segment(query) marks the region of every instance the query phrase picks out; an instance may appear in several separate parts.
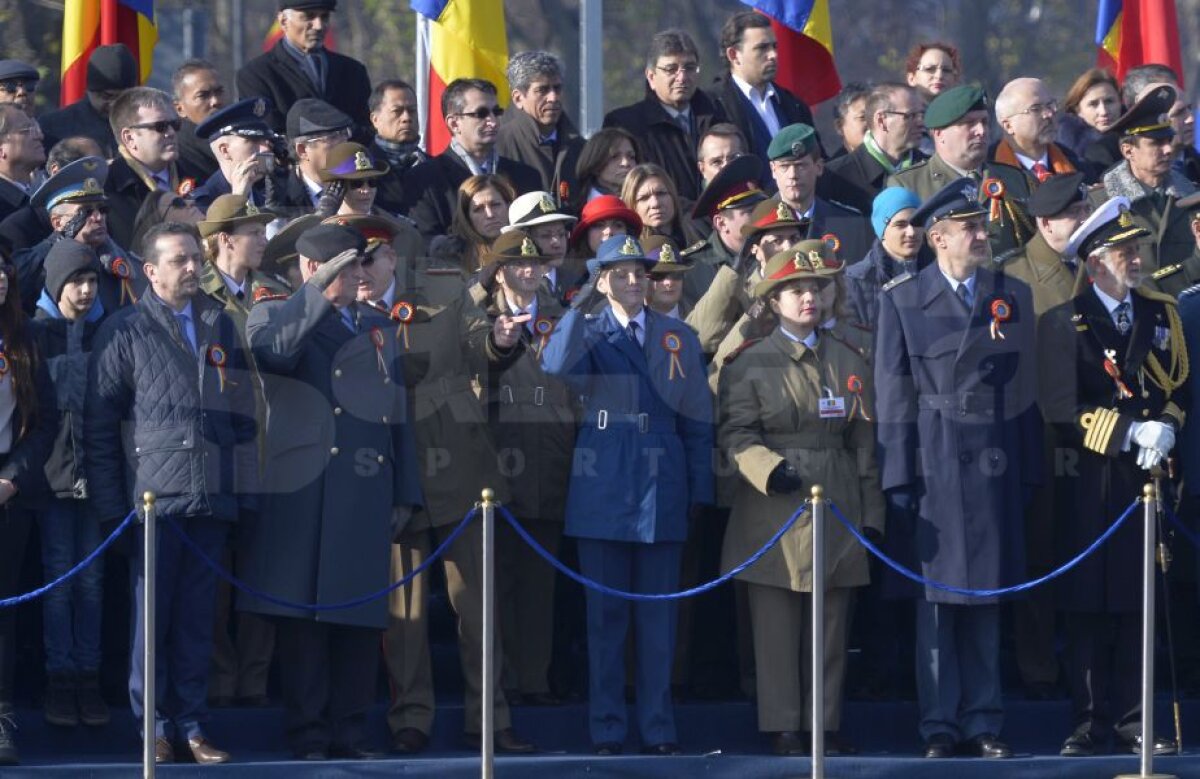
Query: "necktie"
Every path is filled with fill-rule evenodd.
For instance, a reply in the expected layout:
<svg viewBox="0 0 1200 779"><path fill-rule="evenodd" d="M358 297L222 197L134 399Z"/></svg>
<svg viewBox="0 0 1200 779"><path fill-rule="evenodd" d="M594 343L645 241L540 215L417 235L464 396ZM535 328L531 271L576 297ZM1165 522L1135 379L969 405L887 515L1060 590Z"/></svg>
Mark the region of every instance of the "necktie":
<svg viewBox="0 0 1200 779"><path fill-rule="evenodd" d="M1033 166L1031 170L1034 176L1038 179L1039 183L1043 182L1053 174L1048 167L1040 161L1037 161Z"/></svg>
<svg viewBox="0 0 1200 779"><path fill-rule="evenodd" d="M357 333L357 327L352 314L348 308L344 308L341 312L341 315L343 323L352 333Z"/></svg>
<svg viewBox="0 0 1200 779"><path fill-rule="evenodd" d="M638 323L634 321L630 321L626 327L626 333L631 340L640 348L641 346L641 342Z"/></svg>
<svg viewBox="0 0 1200 779"><path fill-rule="evenodd" d="M176 319L184 342L188 344L193 354L196 353L197 349L194 330L191 325L191 318L187 313L180 312L175 314Z"/></svg>
<svg viewBox="0 0 1200 779"><path fill-rule="evenodd" d="M972 303L970 290L965 283L960 283L956 289L956 294L965 307L968 312L972 309Z"/></svg>
<svg viewBox="0 0 1200 779"><path fill-rule="evenodd" d="M1121 335L1126 335L1131 328L1130 308L1128 302L1122 302L1116 308L1113 313L1116 328Z"/></svg>
<svg viewBox="0 0 1200 779"><path fill-rule="evenodd" d="M683 114L679 114L674 118L677 124L682 130L686 136L690 139L691 135L691 124L688 116Z"/></svg>
<svg viewBox="0 0 1200 779"><path fill-rule="evenodd" d="M238 301L243 301L245 298L245 294L243 290L238 290L235 295Z"/></svg>

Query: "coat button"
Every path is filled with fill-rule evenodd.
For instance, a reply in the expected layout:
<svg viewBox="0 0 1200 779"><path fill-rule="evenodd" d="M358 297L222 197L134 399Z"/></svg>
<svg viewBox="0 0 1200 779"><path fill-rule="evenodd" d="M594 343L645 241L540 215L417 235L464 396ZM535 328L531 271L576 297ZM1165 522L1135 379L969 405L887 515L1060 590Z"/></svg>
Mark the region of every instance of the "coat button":
<svg viewBox="0 0 1200 779"><path fill-rule="evenodd" d="M342 370L340 369L335 369L334 372L334 376L337 377L341 377L342 375Z"/></svg>
<svg viewBox="0 0 1200 779"><path fill-rule="evenodd" d="M339 454L339 450L337 446L333 447L332 447L330 451L331 455L335 456Z"/></svg>
<svg viewBox="0 0 1200 779"><path fill-rule="evenodd" d="M390 383L390 379L388 376L384 376L383 379L383 383L386 384Z"/></svg>
<svg viewBox="0 0 1200 779"><path fill-rule="evenodd" d="M383 455L379 455L377 458L378 463L382 464L385 462L385 458Z"/></svg>
<svg viewBox="0 0 1200 779"><path fill-rule="evenodd" d="M1143 417L1149 417L1150 413L1149 409L1143 409L1142 414Z"/></svg>
<svg viewBox="0 0 1200 779"><path fill-rule="evenodd" d="M959 458L960 462L964 464L970 464L973 459L971 453L965 452L961 454L960 453Z"/></svg>
<svg viewBox="0 0 1200 779"><path fill-rule="evenodd" d="M332 412L336 415L341 415L343 411L341 407L335 407Z"/></svg>
<svg viewBox="0 0 1200 779"><path fill-rule="evenodd" d="M389 420L388 416L384 415L383 417L382 415L382 423L386 424L390 421Z"/></svg>

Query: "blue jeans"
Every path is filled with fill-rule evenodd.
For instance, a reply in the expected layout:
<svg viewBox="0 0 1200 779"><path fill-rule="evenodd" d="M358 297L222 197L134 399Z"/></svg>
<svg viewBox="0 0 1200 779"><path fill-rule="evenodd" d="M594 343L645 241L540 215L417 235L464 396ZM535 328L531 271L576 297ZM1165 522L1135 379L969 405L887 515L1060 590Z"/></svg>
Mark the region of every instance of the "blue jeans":
<svg viewBox="0 0 1200 779"><path fill-rule="evenodd" d="M102 556L68 582L44 595L44 637L46 660L47 674L95 672L101 663L100 634L101 630L103 563ZM52 499L41 517L42 556L45 580L49 582L58 579L99 546L102 540L99 524L86 513L86 502L72 499Z"/></svg>

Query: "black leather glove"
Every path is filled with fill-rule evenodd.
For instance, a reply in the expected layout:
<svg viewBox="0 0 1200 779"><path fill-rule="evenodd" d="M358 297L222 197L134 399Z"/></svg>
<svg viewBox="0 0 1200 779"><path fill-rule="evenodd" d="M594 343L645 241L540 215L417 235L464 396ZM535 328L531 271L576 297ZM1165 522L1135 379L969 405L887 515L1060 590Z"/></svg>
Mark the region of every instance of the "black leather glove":
<svg viewBox="0 0 1200 779"><path fill-rule="evenodd" d="M86 223L91 213L90 209L85 207L76 212L64 226L61 230L62 235L69 239L74 239L82 229Z"/></svg>
<svg viewBox="0 0 1200 779"><path fill-rule="evenodd" d="M783 461L771 472L767 483L768 493L772 495L785 495L794 493L802 489L805 483L789 462Z"/></svg>
<svg viewBox="0 0 1200 779"><path fill-rule="evenodd" d="M335 180L328 183L322 191L315 210L316 215L326 218L337 213L343 201L346 187L345 182L341 180Z"/></svg>
<svg viewBox="0 0 1200 779"><path fill-rule="evenodd" d="M861 530L862 535L871 543L876 547L880 547L883 541L883 536L875 527L863 527Z"/></svg>

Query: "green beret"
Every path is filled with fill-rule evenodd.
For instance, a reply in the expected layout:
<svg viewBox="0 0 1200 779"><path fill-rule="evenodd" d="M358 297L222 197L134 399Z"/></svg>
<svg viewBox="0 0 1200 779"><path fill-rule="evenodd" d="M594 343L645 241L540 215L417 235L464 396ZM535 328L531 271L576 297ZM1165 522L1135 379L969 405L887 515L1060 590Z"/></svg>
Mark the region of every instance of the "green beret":
<svg viewBox="0 0 1200 779"><path fill-rule="evenodd" d="M817 141L815 129L807 124L797 123L782 128L771 141L768 150L768 159L772 161L787 158L798 158L806 155L810 155L817 150Z"/></svg>
<svg viewBox="0 0 1200 779"><path fill-rule="evenodd" d="M986 94L981 87L961 85L944 91L930 102L925 113L925 126L930 129L941 129L956 123L969 112L980 110L987 111L989 106Z"/></svg>

